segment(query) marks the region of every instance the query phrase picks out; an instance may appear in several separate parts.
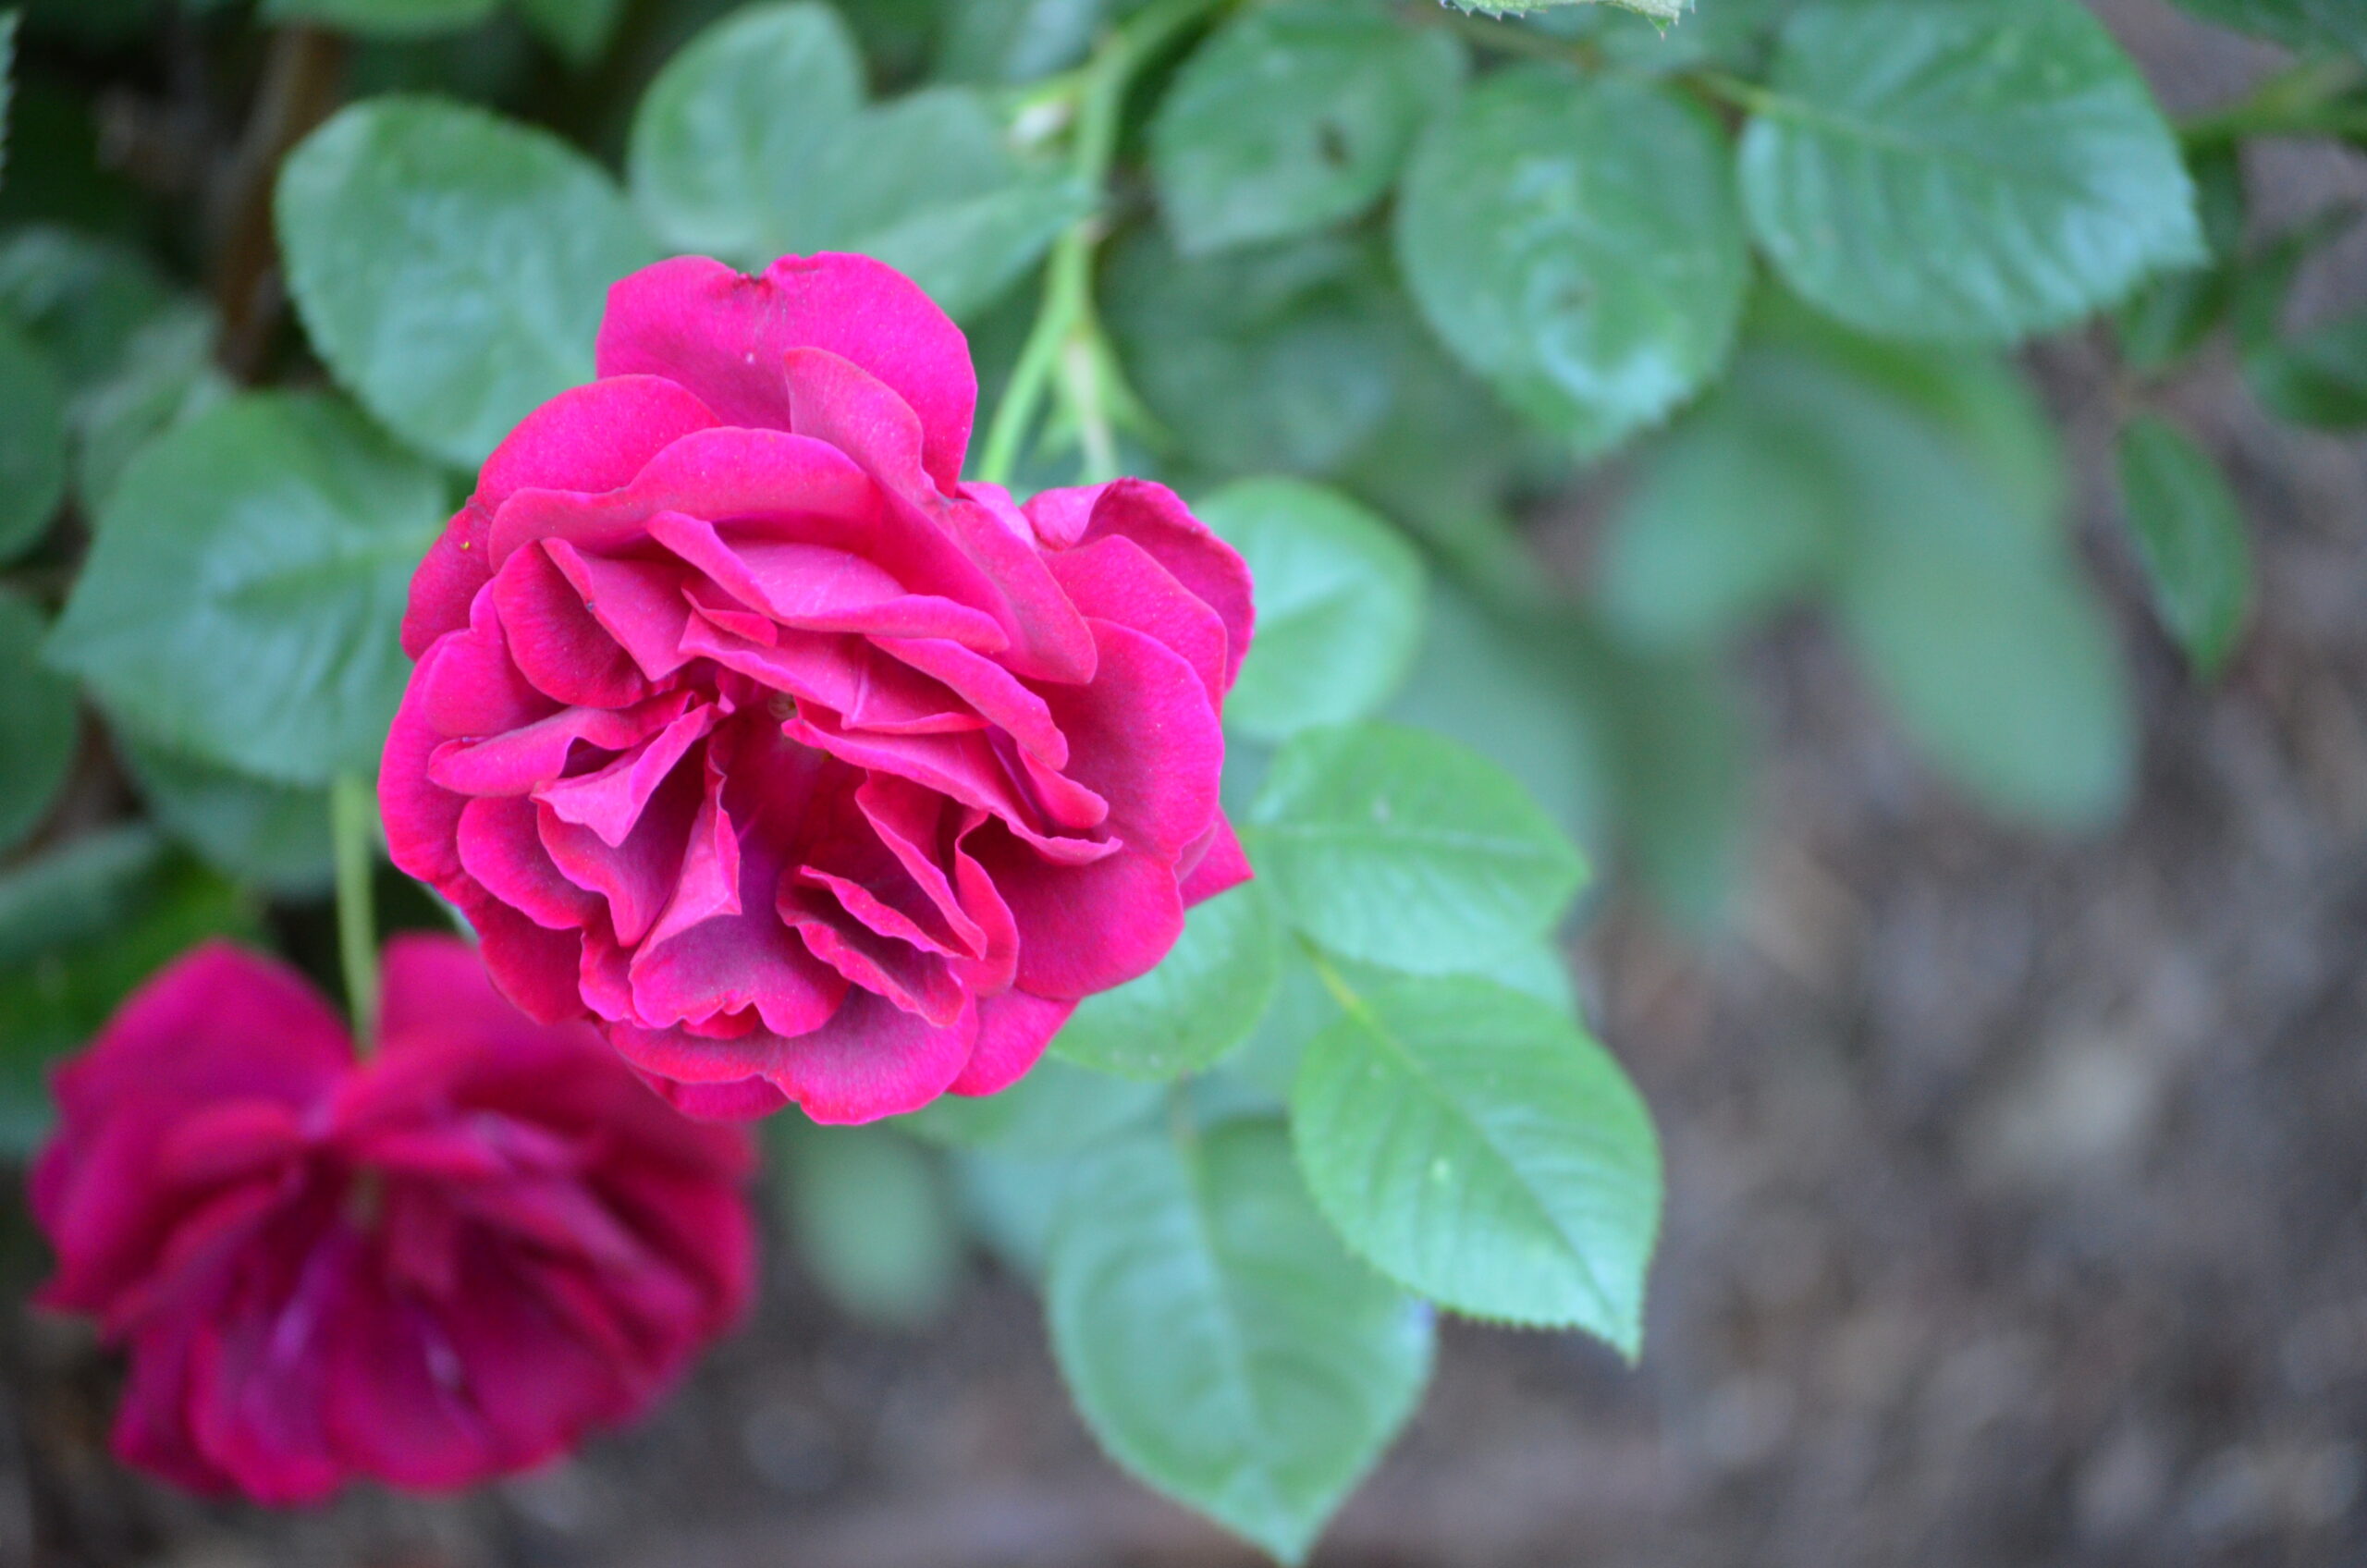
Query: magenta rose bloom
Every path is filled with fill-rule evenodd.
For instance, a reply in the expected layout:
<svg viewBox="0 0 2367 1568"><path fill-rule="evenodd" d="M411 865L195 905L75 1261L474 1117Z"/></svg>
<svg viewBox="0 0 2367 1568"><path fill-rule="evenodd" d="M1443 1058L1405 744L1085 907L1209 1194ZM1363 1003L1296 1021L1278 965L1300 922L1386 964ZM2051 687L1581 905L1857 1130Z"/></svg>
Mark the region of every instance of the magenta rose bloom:
<svg viewBox="0 0 2367 1568"><path fill-rule="evenodd" d="M742 1131L686 1121L638 1081L589 1027L536 1025L495 995L473 951L453 937L406 936L388 944L379 1055L357 1063L341 1023L300 978L280 964L218 942L189 953L136 992L88 1049L55 1074L61 1121L31 1174L31 1208L59 1257L42 1304L96 1315L107 1340L128 1347L131 1370L113 1440L119 1458L194 1489L285 1504L321 1500L355 1477L423 1491L455 1488L549 1460L591 1429L638 1415L674 1381L695 1352L740 1317L752 1294L754 1224L742 1191L754 1157Z"/></svg>
<svg viewBox="0 0 2367 1568"><path fill-rule="evenodd" d="M418 663L386 749L380 792L393 859L469 915L502 991L538 1020L594 1018L621 1055L685 1111L742 1118L796 1103L817 1121L853 1122L915 1109L942 1093L991 1094L1024 1074L1080 998L1146 973L1171 948L1188 905L1250 875L1219 805L1221 705L1253 631L1247 570L1166 488L1137 481L1041 494L1021 508L1000 488L959 480L976 394L965 339L914 284L876 261L831 253L783 260L756 278L697 257L662 263L616 285L597 344L598 380L545 404L507 438L414 579L404 644Z"/></svg>

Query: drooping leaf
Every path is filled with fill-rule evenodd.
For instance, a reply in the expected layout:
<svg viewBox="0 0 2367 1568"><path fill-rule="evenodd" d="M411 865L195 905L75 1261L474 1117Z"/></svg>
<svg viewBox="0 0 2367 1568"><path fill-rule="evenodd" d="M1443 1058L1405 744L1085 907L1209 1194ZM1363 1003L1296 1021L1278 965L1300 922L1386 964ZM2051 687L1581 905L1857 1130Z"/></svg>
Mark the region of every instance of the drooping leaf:
<svg viewBox="0 0 2367 1568"><path fill-rule="evenodd" d="M1460 978L1409 981L1365 996L1309 1046L1292 1096L1294 1144L1318 1207L1353 1248L1400 1282L1452 1310L1504 1322L1588 1329L1633 1358L1640 1350L1645 1278L1659 1224L1662 1173L1649 1112L1615 1061L1563 1013L1489 981Z"/></svg>
<svg viewBox="0 0 2367 1568"><path fill-rule="evenodd" d="M2065 325L2120 299L2148 274L2205 260L2191 184L2171 132L2137 68L2079 0L1820 0L1795 15L1741 148L1742 196L1760 242L1789 285L1820 309L1870 332L1901 337L2006 342Z"/></svg>
<svg viewBox="0 0 2367 1568"><path fill-rule="evenodd" d="M23 334L0 315L0 561L9 560L39 542L64 495L67 467L67 437L64 393L47 361Z"/></svg>
<svg viewBox="0 0 2367 1568"><path fill-rule="evenodd" d="M1147 1483L1216 1517L1288 1563L1299 1562L1330 1514L1411 1412L1429 1372L1432 1327L1428 1311L1348 1256L1308 1201L1278 1126L1245 1121L1220 1127L1189 1143L1148 1133L1111 1145L1076 1172L1052 1241L1045 1294L1055 1355L1079 1408L1110 1456Z"/></svg>
<svg viewBox="0 0 2367 1568"><path fill-rule="evenodd" d="M443 521L447 499L436 473L388 444L350 410L320 395L248 394L225 402L153 442L121 478L48 652L54 663L80 676L131 728L168 747L268 779L318 787L338 773L371 774L410 670L397 637L411 572Z"/></svg>
<svg viewBox="0 0 2367 1568"><path fill-rule="evenodd" d="M1226 722L1257 738L1279 741L1304 728L1369 717L1400 685L1421 641L1427 584L1420 557L1387 523L1333 491L1294 479L1241 481L1197 502L1196 512L1208 526L1244 555L1257 588L1257 632L1225 708Z"/></svg>
<svg viewBox="0 0 2367 1568"><path fill-rule="evenodd" d="M2244 371L2256 398L2274 413L2292 423L2318 429L2347 431L2367 427L2367 311L2361 311L2299 335L2255 347L2244 356Z"/></svg>
<svg viewBox="0 0 2367 1568"><path fill-rule="evenodd" d="M1393 182L1417 131L1453 94L1466 64L1458 43L1447 31L1407 28L1383 13L1302 0L1245 11L1195 51L1164 98L1150 130L1152 171L1168 224L1186 254L1306 234L1369 209Z"/></svg>
<svg viewBox="0 0 2367 1568"><path fill-rule="evenodd" d="M40 826L66 780L73 760L78 725L74 686L39 663L40 645L47 628L39 608L15 590L0 585L0 852L14 847Z"/></svg>
<svg viewBox="0 0 2367 1568"><path fill-rule="evenodd" d="M1161 230L1147 226L1113 247L1103 286L1105 312L1134 389L1189 457L1223 477L1271 472L1320 476L1337 467L1377 433L1392 407L1394 373L1404 353L1411 326L1388 310L1392 294L1376 254L1351 240L1328 238L1228 251L1191 263L1178 255Z"/></svg>
<svg viewBox="0 0 2367 1568"><path fill-rule="evenodd" d="M1067 1061L1119 1076L1161 1082L1206 1068L1242 1044L1270 1001L1279 977L1282 937L1263 888L1254 881L1196 906L1188 913L1184 932L1164 960L1149 973L1117 988L1086 998L1052 1043L1050 1049Z"/></svg>
<svg viewBox="0 0 2367 1568"><path fill-rule="evenodd" d="M1515 780L1489 760L1441 737L1391 723L1372 722L1303 731L1280 750L1254 809L1256 859L1294 925L1341 955L1421 974L1453 973L1488 963L1539 935L1557 918L1584 878L1585 864L1576 850Z"/></svg>
<svg viewBox="0 0 2367 1568"><path fill-rule="evenodd" d="M2123 500L2135 544L2152 586L2157 613L2197 670L2208 678L2219 672L2234 650L2250 606L2254 577L2241 510L2214 462L2178 428L2155 415L2134 419L2122 433L2118 460Z"/></svg>
<svg viewBox="0 0 2367 1568"><path fill-rule="evenodd" d="M1160 1096L1159 1086L1072 1065L1055 1057L1047 1057L1013 1085L989 1096L944 1096L917 1111L897 1119L893 1124L935 1144L1024 1158L1038 1158L1070 1153L1088 1146L1146 1117Z"/></svg>
<svg viewBox="0 0 2367 1568"><path fill-rule="evenodd" d="M1095 196L1060 170L1023 165L985 99L966 88L933 88L865 109L861 61L844 23L827 6L801 0L744 9L710 28L679 53L653 84L635 116L629 163L634 200L667 241L755 269L784 254L843 249L874 255L906 272L950 313L964 316L995 300L1043 254L1059 230L1090 212Z"/></svg>
<svg viewBox="0 0 2367 1568"><path fill-rule="evenodd" d="M554 136L448 102L391 96L359 104L337 115L293 153L280 173L276 205L290 289L312 341L341 383L390 428L423 451L460 467L474 469L520 419L551 397L592 377L594 340L611 282L654 259L656 252L607 175Z"/></svg>
<svg viewBox="0 0 2367 1568"><path fill-rule="evenodd" d="M860 1320L894 1327L917 1327L942 1312L957 1281L962 1256L949 1194L934 1159L912 1140L885 1126L823 1127L791 1116L769 1121L776 1183L800 1259L825 1292L842 1310Z"/></svg>
<svg viewBox="0 0 2367 1568"><path fill-rule="evenodd" d="M1700 386L1725 358L1740 313L1749 267L1725 141L1707 112L1658 87L1622 78L1582 78L1539 65L1502 71L1473 89L1425 135L1407 174L1395 224L1398 251L1410 291L1446 346L1522 412L1590 454L1661 419Z"/></svg>
<svg viewBox="0 0 2367 1568"><path fill-rule="evenodd" d="M291 897L315 896L328 888L333 871L328 803L325 790L291 787L248 776L119 730L115 738L117 753L157 823L209 865L230 879Z"/></svg>

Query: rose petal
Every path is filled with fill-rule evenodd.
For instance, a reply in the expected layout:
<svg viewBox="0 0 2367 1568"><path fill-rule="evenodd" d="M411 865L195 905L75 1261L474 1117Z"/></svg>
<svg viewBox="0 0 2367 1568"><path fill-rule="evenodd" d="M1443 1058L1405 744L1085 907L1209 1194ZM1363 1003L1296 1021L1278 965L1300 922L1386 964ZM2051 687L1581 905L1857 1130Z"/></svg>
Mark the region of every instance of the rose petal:
<svg viewBox="0 0 2367 1568"><path fill-rule="evenodd" d="M1046 1047L1075 1011L1075 1002L1049 1000L1015 989L979 1001L980 1035L962 1073L947 1087L950 1093L975 1096L996 1094L1023 1077L1040 1058Z"/></svg>

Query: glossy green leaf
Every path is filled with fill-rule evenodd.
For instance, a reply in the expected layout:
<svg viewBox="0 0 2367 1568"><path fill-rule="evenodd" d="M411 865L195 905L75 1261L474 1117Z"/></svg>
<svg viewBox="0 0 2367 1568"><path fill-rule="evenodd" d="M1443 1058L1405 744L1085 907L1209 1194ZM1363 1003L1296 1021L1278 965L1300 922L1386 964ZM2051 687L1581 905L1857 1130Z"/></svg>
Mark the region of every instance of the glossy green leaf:
<svg viewBox="0 0 2367 1568"><path fill-rule="evenodd" d="M962 1254L949 1192L934 1159L912 1140L883 1125L819 1127L793 1117L779 1117L769 1122L778 1188L801 1262L841 1311L861 1320L895 1327L917 1327L943 1311L958 1280Z"/></svg>
<svg viewBox="0 0 2367 1568"><path fill-rule="evenodd" d="M2256 397L2269 410L2292 423L2318 429L2347 431L2367 428L2367 311L2361 311L2293 337L2253 349L2245 355L2244 371Z"/></svg>
<svg viewBox="0 0 2367 1568"><path fill-rule="evenodd" d="M1744 199L1760 242L1790 286L1820 309L1870 332L1904 337L2008 341L2065 325L2121 298L2148 274L2205 260L2192 188L2172 133L2136 67L2079 0L1826 0L1802 8L1787 26L1768 92L1756 97L1740 162Z"/></svg>
<svg viewBox="0 0 2367 1568"><path fill-rule="evenodd" d="M594 341L610 284L656 255L630 210L603 172L556 137L458 104L425 99L382 97L346 109L309 138L283 166L276 192L278 227L291 292L312 340L337 376L381 422L423 450L460 467L474 468L523 416L553 396L592 377Z"/></svg>
<svg viewBox="0 0 2367 1568"><path fill-rule="evenodd" d="M1012 1086L989 1096L944 1096L917 1111L897 1119L893 1124L934 1144L1024 1158L1038 1158L1071 1153L1089 1145L1147 1117L1161 1095L1159 1086L1079 1067L1048 1057Z"/></svg>
<svg viewBox="0 0 2367 1568"><path fill-rule="evenodd" d="M2184 9L2212 21L2280 43L2296 49L2340 48L2367 60L2367 11L2353 0L2176 0Z"/></svg>
<svg viewBox="0 0 2367 1568"><path fill-rule="evenodd" d="M756 269L785 254L840 249L872 254L904 271L950 313L967 314L993 301L1039 259L1061 229L1091 211L1095 195L1058 170L1026 168L1009 150L1002 126L981 96L964 88L937 88L864 108L861 61L844 24L825 6L799 0L742 10L705 31L668 63L636 112L629 164L633 196L656 230L671 243Z"/></svg>
<svg viewBox="0 0 2367 1568"><path fill-rule="evenodd" d="M51 926L31 951L16 949L0 966L0 1156L21 1159L32 1152L53 1116L46 1074L59 1059L87 1044L132 989L195 944L217 936L252 941L258 934L257 912L238 890L209 873L156 853L153 839L132 829L80 841L0 877L0 944L14 948L7 936L32 906L62 915L106 913L104 925Z"/></svg>
<svg viewBox="0 0 2367 1568"><path fill-rule="evenodd" d="M390 37L419 37L476 25L493 14L498 0L262 0L261 16L273 22L312 22L364 35Z"/></svg>
<svg viewBox="0 0 2367 1568"><path fill-rule="evenodd" d="M411 574L442 524L448 501L438 475L387 443L347 408L321 395L247 394L221 404L153 442L129 468L99 524L95 545L48 650L54 663L80 676L131 728L170 748L269 779L318 786L338 773L372 774L410 668L398 640Z"/></svg>
<svg viewBox="0 0 2367 1568"><path fill-rule="evenodd" d="M1303 0L1243 12L1192 55L1165 96L1150 129L1151 169L1168 225L1187 255L1243 243L1293 238L1355 216L1371 207L1393 182L1417 132L1453 95L1464 69L1463 51L1451 32L1408 28L1384 13Z"/></svg>
<svg viewBox="0 0 2367 1568"><path fill-rule="evenodd" d="M156 822L209 865L231 879L290 897L315 896L328 888L333 872L328 802L325 790L291 787L251 777L161 746L127 730L116 735L117 751Z"/></svg>
<svg viewBox="0 0 2367 1568"><path fill-rule="evenodd" d="M1388 313L1392 293L1377 255L1350 240L1324 239L1230 251L1189 263L1177 254L1162 229L1147 226L1113 247L1103 286L1105 313L1134 389L1189 456L1224 476L1263 472L1321 474L1338 466L1378 431L1392 407L1393 373L1404 355L1409 325Z"/></svg>
<svg viewBox="0 0 2367 1568"><path fill-rule="evenodd" d="M779 210L793 210L802 190L813 184L825 145L862 108L863 64L845 25L828 6L801 1L747 7L705 31L673 56L648 89L635 115L627 167L632 195L653 228L671 245L750 264L767 262Z"/></svg>
<svg viewBox="0 0 2367 1568"><path fill-rule="evenodd" d="M2154 415L2133 419L2120 437L2119 470L2124 505L2140 558L2145 567L2158 614L2197 670L2208 677L2223 668L2240 635L2252 600L2253 572L2242 511L2215 463L2177 427Z"/></svg>
<svg viewBox="0 0 2367 1568"><path fill-rule="evenodd" d="M1429 1371L1432 1329L1428 1312L1347 1256L1308 1200L1279 1127L1256 1122L1228 1124L1187 1144L1148 1133L1109 1147L1075 1173L1051 1246L1045 1295L1055 1356L1082 1413L1110 1456L1147 1483L1210 1514L1287 1562L1300 1561L1324 1522L1411 1413Z"/></svg>
<svg viewBox="0 0 2367 1568"><path fill-rule="evenodd" d="M1301 1166L1320 1209L1355 1250L1403 1284L1454 1311L1504 1322L1587 1329L1634 1358L1640 1351L1646 1274L1658 1229L1662 1190L1657 1145L1647 1109L1613 1059L1559 1011L1483 980L1408 981L1365 996L1309 1047L1292 1096L1293 1133Z"/></svg>
<svg viewBox="0 0 2367 1568"><path fill-rule="evenodd" d="M67 436L64 392L45 358L21 332L0 316L0 561L10 559L36 544L46 531L64 493L67 470Z"/></svg>
<svg viewBox="0 0 2367 1568"><path fill-rule="evenodd" d="M39 608L13 589L0 586L0 851L14 848L41 824L65 782L73 762L78 726L74 685L40 664L39 654L46 627Z"/></svg>
<svg viewBox="0 0 2367 1568"><path fill-rule="evenodd" d="M1158 967L1132 982L1085 998L1051 1044L1052 1053L1078 1065L1124 1077L1161 1082L1207 1068L1245 1040L1273 996L1280 971L1282 935L1262 888L1254 881L1200 904L1188 913L1184 934Z"/></svg>
<svg viewBox="0 0 2367 1568"><path fill-rule="evenodd" d="M1411 293L1447 347L1525 414L1592 453L1663 417L1701 386L1725 358L1741 310L1749 267L1726 143L1714 120L1697 105L1662 89L1625 78L1579 78L1556 67L1529 66L1501 72L1474 89L1425 136L1407 175L1396 221L1397 249Z"/></svg>
<svg viewBox="0 0 2367 1568"><path fill-rule="evenodd" d="M1292 923L1318 943L1344 956L1423 974L1453 973L1490 962L1542 933L1558 917L1586 875L1583 859L1519 783L1486 758L1441 737L1386 722L1303 731L1280 749L1256 805L1253 855Z"/></svg>
<svg viewBox="0 0 2367 1568"><path fill-rule="evenodd" d="M529 25L571 62L579 66L590 64L605 52L616 31L625 9L625 0L515 0Z"/></svg>
<svg viewBox="0 0 2367 1568"><path fill-rule="evenodd" d="M1421 641L1426 596L1425 572L1419 557L1388 523L1335 492L1295 479L1262 479L1239 482L1196 502L1197 516L1245 557L1257 585L1257 631L1224 711L1227 724L1259 739L1281 740L1304 728L1368 717L1385 704L1402 682Z"/></svg>

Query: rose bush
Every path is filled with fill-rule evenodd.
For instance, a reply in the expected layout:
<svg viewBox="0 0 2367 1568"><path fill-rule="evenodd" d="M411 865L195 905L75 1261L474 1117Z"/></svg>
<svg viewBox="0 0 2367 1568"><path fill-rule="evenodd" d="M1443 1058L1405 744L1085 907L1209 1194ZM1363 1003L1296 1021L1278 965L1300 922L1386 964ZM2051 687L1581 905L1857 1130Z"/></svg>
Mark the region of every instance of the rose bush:
<svg viewBox="0 0 2367 1568"><path fill-rule="evenodd" d="M598 340L598 380L545 404L505 441L416 576L403 639L418 663L386 749L380 793L393 857L469 915L497 985L537 1019L595 1018L623 1056L686 1111L737 1118L798 1104L818 1121L856 1121L912 1109L943 1093L990 1094L1024 1074L1079 999L1150 970L1180 935L1184 907L1249 875L1219 804L1221 704L1253 632L1248 570L1166 488L1135 481L1039 494L1022 509L1000 487L960 481L976 392L965 339L914 285L877 261L830 254L782 260L756 278L695 257L653 265L615 286Z"/></svg>
<svg viewBox="0 0 2367 1568"><path fill-rule="evenodd" d="M642 1086L588 1027L535 1025L497 997L467 946L451 937L408 936L388 944L381 1055L357 1063L340 1022L301 979L277 963L219 942L191 951L135 993L92 1047L55 1075L61 1122L31 1173L31 1207L60 1261L40 1301L97 1316L107 1338L129 1347L131 1377L113 1439L119 1457L191 1488L283 1503L319 1500L357 1476L415 1489L449 1489L537 1464L569 1449L586 1429L635 1416L668 1389L693 1353L742 1315L753 1290L753 1220L742 1192L753 1152L739 1130L688 1122Z"/></svg>

